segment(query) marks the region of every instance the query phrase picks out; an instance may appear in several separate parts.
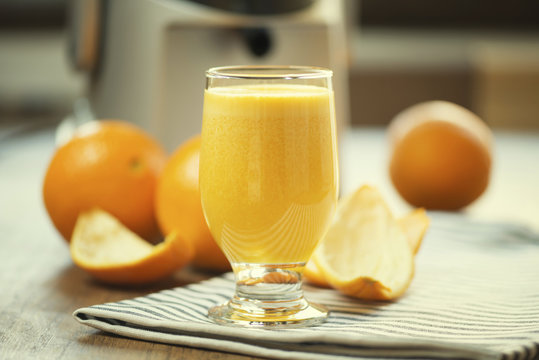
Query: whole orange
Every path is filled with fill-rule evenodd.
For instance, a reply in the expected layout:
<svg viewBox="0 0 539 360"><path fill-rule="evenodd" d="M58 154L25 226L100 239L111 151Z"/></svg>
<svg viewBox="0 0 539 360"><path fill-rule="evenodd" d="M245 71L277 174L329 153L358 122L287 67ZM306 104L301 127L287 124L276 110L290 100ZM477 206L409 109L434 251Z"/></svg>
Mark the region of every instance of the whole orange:
<svg viewBox="0 0 539 360"><path fill-rule="evenodd" d="M71 140L58 148L54 154L46 172L43 187L43 195L45 206L54 225L66 240L70 241L74 226L79 213L97 207L110 213L117 218L127 227L145 239L153 241L160 235L154 212L154 197L158 177L166 162L166 153L160 144L136 126L122 121L92 121L79 127Z"/></svg>
<svg viewBox="0 0 539 360"><path fill-rule="evenodd" d="M397 190L405 200L413 206L444 210L458 210L468 205L478 198L486 189L489 181L492 158L491 144L493 135L487 125L477 116L461 106L446 101L430 101L413 106L398 114L390 125L388 131L392 147L390 157L390 177Z"/></svg>
<svg viewBox="0 0 539 360"><path fill-rule="evenodd" d="M176 231L179 235L192 241L195 249L195 254L192 264L196 267L209 270L225 271L230 269L230 264L214 240L205 221L202 209L199 187L199 175L200 136L195 136L184 143L174 152L168 161L158 182L156 198L156 213L159 226L164 234Z"/></svg>

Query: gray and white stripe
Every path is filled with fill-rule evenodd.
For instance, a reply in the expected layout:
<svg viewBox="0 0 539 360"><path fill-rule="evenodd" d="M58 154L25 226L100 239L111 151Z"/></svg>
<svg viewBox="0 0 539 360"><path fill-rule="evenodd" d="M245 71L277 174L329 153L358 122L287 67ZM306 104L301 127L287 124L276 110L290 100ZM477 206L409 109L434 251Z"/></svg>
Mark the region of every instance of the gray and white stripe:
<svg viewBox="0 0 539 360"><path fill-rule="evenodd" d="M539 359L539 234L515 225L478 223L458 215L433 213L431 226L416 260L416 275L411 287L403 297L393 302L362 301L346 297L333 290L305 286L307 299L329 306L331 313L328 321L321 326L302 329L271 330L232 328L213 324L206 316L208 307L226 301L233 293L234 282L231 274L183 287L166 290L138 298L88 307L75 311L74 316L80 322L99 329L134 338L279 359L424 358L501 359Z"/></svg>

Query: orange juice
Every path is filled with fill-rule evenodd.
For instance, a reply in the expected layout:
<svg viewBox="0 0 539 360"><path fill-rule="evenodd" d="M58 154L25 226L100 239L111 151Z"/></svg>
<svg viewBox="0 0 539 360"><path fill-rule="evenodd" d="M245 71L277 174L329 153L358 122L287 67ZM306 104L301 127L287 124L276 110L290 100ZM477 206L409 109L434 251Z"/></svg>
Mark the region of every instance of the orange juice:
<svg viewBox="0 0 539 360"><path fill-rule="evenodd" d="M338 176L333 92L325 88L303 85L248 85L212 88L205 91L200 169L200 183L202 202L206 218L214 238L232 263L282 264L306 262L331 221L337 201Z"/></svg>

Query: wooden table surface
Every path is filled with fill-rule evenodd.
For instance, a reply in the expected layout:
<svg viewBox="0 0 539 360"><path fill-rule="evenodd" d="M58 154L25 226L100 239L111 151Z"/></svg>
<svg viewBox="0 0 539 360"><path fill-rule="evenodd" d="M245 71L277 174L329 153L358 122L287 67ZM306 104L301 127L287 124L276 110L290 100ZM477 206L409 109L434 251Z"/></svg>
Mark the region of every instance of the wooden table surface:
<svg viewBox="0 0 539 360"><path fill-rule="evenodd" d="M212 275L198 273L187 269L179 272L172 278L151 287L135 288L122 288L107 286L98 283L72 264L67 247L49 221L41 200L41 185L46 166L54 148L54 123L38 122L31 125L0 126L0 359L70 359L74 358L105 359L139 358L152 359L182 358L209 359L254 359L246 356L133 340L113 335L76 323L71 314L76 308L129 298L203 279ZM493 175L492 187L482 200L468 210L471 215L499 220L519 221L539 230L539 169L539 135L509 135L501 135L503 145L498 157L501 161ZM343 192L347 192L364 181L377 182L397 209L404 206L391 190L384 168L383 130L379 129L359 129L347 134L343 139ZM523 208L526 213L516 211L516 207ZM505 192L514 190L510 197Z"/></svg>

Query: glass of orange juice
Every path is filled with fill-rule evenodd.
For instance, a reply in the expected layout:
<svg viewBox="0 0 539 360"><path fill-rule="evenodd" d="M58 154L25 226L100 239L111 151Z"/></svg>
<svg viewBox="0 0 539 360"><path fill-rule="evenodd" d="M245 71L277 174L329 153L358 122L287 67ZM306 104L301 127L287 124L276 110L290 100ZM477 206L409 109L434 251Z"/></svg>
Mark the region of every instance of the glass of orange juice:
<svg viewBox="0 0 539 360"><path fill-rule="evenodd" d="M212 235L231 263L236 281L235 295L228 302L210 309L209 317L218 323L237 326L281 327L314 325L323 322L329 314L322 306L310 303L304 298L301 286L302 272L317 244L324 234L334 214L338 190L338 176L335 109L330 70L321 68L288 66L229 66L209 69L206 74L206 88L204 97L202 139L200 158L200 187L203 210Z"/></svg>

